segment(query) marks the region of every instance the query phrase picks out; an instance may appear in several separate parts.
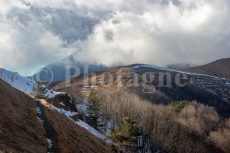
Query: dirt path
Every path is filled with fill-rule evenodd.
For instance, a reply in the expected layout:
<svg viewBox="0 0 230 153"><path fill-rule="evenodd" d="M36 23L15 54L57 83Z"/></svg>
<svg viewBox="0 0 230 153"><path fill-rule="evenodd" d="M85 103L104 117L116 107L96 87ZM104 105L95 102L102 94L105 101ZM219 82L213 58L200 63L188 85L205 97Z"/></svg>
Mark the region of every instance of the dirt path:
<svg viewBox="0 0 230 153"><path fill-rule="evenodd" d="M44 112L42 104L38 101L37 100L36 105L37 117L38 119L41 123L46 133L47 141L48 144L47 149L48 153L55 153L55 149L54 134L50 124L47 120L45 115Z"/></svg>

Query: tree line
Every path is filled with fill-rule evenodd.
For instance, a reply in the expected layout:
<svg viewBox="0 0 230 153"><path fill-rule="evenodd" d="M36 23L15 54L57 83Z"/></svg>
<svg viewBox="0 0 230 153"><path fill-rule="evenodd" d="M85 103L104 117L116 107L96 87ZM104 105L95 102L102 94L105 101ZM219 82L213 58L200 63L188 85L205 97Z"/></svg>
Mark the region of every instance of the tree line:
<svg viewBox="0 0 230 153"><path fill-rule="evenodd" d="M114 147L115 152L146 152L147 150L174 153L210 153L223 152L227 153L230 152L230 137L229 139L230 131L230 119L222 119L213 108L200 104L194 101L193 102L185 101L174 102L168 105L153 104L148 101L143 100L136 95L132 94L127 91L119 91L109 92L111 91L98 92L92 91L89 97L88 106L89 118L91 119L91 123L98 129L108 129L102 126L109 126L105 123L108 121L114 124L112 130L108 138L114 142Z"/></svg>

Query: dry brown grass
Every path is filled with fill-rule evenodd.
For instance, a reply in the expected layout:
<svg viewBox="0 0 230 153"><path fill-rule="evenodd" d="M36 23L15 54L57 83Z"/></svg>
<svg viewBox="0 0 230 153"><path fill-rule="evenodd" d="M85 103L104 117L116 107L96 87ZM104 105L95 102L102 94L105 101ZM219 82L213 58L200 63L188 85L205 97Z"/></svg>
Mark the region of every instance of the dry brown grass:
<svg viewBox="0 0 230 153"><path fill-rule="evenodd" d="M110 147L106 144L91 134L86 130L78 126L72 121L63 115L52 110L48 109L44 107L45 114L47 119L51 126L50 128L54 134L55 148L56 152L65 153L110 153Z"/></svg>
<svg viewBox="0 0 230 153"><path fill-rule="evenodd" d="M47 152L47 144L44 131L41 125L37 119L35 107L35 101L23 93L11 87L0 79L0 152L21 153L27 152L28 153L42 153Z"/></svg>
<svg viewBox="0 0 230 153"><path fill-rule="evenodd" d="M31 98L23 93L11 87L7 84L0 79L0 153L47 153L47 146L48 146L45 134L45 130L39 122L37 118L35 107L35 101ZM55 139L54 147L56 151L54 152L63 153L110 153L110 147L100 140L91 134L86 130L78 126L70 120L63 115L54 111L44 107L45 115L48 120L49 125L50 125L49 129ZM46 101L42 99L42 104L45 105Z"/></svg>

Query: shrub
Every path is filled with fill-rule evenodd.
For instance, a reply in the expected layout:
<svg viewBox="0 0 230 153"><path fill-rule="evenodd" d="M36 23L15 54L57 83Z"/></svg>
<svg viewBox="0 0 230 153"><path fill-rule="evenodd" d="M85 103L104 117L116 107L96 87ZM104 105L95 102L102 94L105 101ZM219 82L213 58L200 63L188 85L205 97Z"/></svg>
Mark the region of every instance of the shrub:
<svg viewBox="0 0 230 153"><path fill-rule="evenodd" d="M90 120L92 125L95 127L97 127L97 121L100 116L100 110L99 105L100 107L100 101L96 92L95 91L91 91L88 99L88 105L87 110L89 117Z"/></svg>
<svg viewBox="0 0 230 153"><path fill-rule="evenodd" d="M121 144L130 145L136 143L138 138L138 130L135 126L135 122L131 121L129 117L125 117L119 128L117 130L113 131L109 137L111 139L116 142L120 143Z"/></svg>
<svg viewBox="0 0 230 153"><path fill-rule="evenodd" d="M217 130L219 131L212 132L210 133L209 140L211 141L218 147L223 151L226 153L229 153L230 151L230 129L224 128L222 129Z"/></svg>
<svg viewBox="0 0 230 153"><path fill-rule="evenodd" d="M113 92L106 92L100 93L100 97L101 101L100 109L104 115L122 125L123 119L125 117L129 117L143 133L144 138L147 138L151 144L157 146L154 148L160 148L168 152L175 153L173 152L182 153L198 153L200 152L205 153L220 152L215 150L215 146L206 144L206 137L203 135L195 135L196 130L189 130L190 126L189 121L195 119L192 123L198 126L198 130L203 131L204 126L205 131L209 131L210 127L212 128L214 124L212 123L218 123L219 119L218 114L212 109L204 107L206 106L195 104L189 104L186 102L179 104L176 110L180 110L179 114L175 115L175 112L172 111L172 106L162 105L156 105L151 103L147 101L142 100L137 96L124 91L115 91ZM116 138L118 135L124 137L117 132L117 131L111 135ZM187 122L180 122L179 118ZM204 121L208 126L201 124ZM210 120L211 121L210 125L207 124ZM194 129L194 127L190 128Z"/></svg>
<svg viewBox="0 0 230 153"><path fill-rule="evenodd" d="M188 104L186 101L180 101L178 102L174 102L171 104L170 104L172 108L173 111L177 113L180 113L183 108Z"/></svg>
<svg viewBox="0 0 230 153"><path fill-rule="evenodd" d="M187 106L182 109L177 118L178 121L187 127L193 132L200 135L208 135L208 133L216 128L220 122L220 118L217 112L212 108L205 106L194 101L194 102L189 103Z"/></svg>

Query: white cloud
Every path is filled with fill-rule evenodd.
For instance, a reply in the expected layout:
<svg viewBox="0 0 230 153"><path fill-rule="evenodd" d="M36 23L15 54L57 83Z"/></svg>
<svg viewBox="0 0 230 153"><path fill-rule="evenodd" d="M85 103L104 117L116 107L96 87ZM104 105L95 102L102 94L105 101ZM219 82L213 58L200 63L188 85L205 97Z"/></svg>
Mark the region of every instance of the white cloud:
<svg viewBox="0 0 230 153"><path fill-rule="evenodd" d="M10 18L5 16L5 18L2 18L0 24L0 36L1 34L0 43L0 67L16 70L21 67L32 67L37 65L46 64L53 62L57 60L61 60L64 57L69 55L75 51L74 43L72 46L65 47L65 42L56 35L49 31L40 23L32 19L27 21L26 25L22 24L17 17Z"/></svg>
<svg viewBox="0 0 230 153"><path fill-rule="evenodd" d="M182 63L197 64L202 64L220 58L230 56L229 46L230 30L230 0L224 0L141 0L48 0L11 0L7 1L0 1L0 67L15 69L22 67L41 65L51 63L67 56L76 50L76 61L88 62L109 65L140 63L146 63L164 66L170 64L178 64Z"/></svg>
<svg viewBox="0 0 230 153"><path fill-rule="evenodd" d="M228 39L230 36L230 10L228 1L221 0L217 2L204 0L197 1L193 0L183 0L178 3L168 2L170 3L151 3L146 1L142 3L138 2L129 4L135 8L137 4L140 8L139 11L126 9L122 8L122 11L118 11L109 19L103 21L95 27L94 31L90 38L81 49L85 51L78 54L75 59L108 65L139 63L147 63L165 66L171 64L181 64L185 63L194 64L203 64L222 57L229 57L230 55ZM106 39L108 32L111 36L110 40ZM126 6L125 4L120 6Z"/></svg>
<svg viewBox="0 0 230 153"><path fill-rule="evenodd" d="M45 2L33 0L29 2L21 1L9 1L1 2L2 6L0 9L0 58L0 67L2 67L16 71L24 67L25 72L27 67L29 71L37 66L44 65L54 62L56 62L66 57L75 52L79 42L87 38L98 19L82 11L75 6L68 5L65 1L59 3L52 1ZM70 7L66 9L65 5Z"/></svg>

